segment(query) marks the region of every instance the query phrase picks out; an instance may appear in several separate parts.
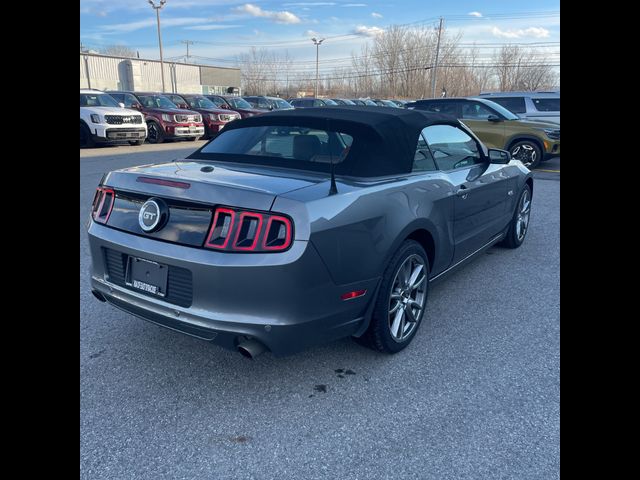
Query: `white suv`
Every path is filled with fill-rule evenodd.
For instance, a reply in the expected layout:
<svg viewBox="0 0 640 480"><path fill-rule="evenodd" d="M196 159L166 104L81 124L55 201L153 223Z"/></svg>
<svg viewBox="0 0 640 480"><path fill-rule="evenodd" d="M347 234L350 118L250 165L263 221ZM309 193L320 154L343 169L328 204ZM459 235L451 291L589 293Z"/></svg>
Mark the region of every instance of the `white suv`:
<svg viewBox="0 0 640 480"><path fill-rule="evenodd" d="M147 126L141 113L135 110L125 109L120 105L108 94L98 90L88 89L80 89L80 147L90 147L98 143L109 143L121 141L127 141L132 145L141 145L147 137Z"/></svg>

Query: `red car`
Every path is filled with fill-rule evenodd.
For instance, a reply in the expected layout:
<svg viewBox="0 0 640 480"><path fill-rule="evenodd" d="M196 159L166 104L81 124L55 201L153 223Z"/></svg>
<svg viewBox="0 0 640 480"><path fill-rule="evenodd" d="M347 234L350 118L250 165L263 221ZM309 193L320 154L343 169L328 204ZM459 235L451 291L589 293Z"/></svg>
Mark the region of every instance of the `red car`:
<svg viewBox="0 0 640 480"><path fill-rule="evenodd" d="M242 98L238 96L224 95L204 95L210 100L219 108L234 110L240 114L242 118L245 118L269 112L269 110L259 109L253 107L252 105Z"/></svg>
<svg viewBox="0 0 640 480"><path fill-rule="evenodd" d="M205 135L205 130L201 114L192 110L180 109L168 98L163 94L158 93L115 91L107 92L119 102L124 104L126 108L131 108L141 111L144 115L148 130L147 140L151 143L161 143L168 139L178 139L182 138L194 141Z"/></svg>
<svg viewBox="0 0 640 480"><path fill-rule="evenodd" d="M205 138L211 138L217 135L224 127L227 123L242 118L239 112L231 112L227 109L218 108L214 103L203 95L195 94L165 94L169 99L179 107L192 110L201 114L205 128Z"/></svg>

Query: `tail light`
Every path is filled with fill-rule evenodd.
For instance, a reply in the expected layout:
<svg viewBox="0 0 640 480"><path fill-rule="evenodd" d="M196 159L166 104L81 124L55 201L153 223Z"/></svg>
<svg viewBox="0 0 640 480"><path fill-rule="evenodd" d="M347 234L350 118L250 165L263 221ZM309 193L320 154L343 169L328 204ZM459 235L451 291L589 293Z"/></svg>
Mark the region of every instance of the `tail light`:
<svg viewBox="0 0 640 480"><path fill-rule="evenodd" d="M293 225L290 219L282 215L243 210L236 210L224 207L220 207L215 210L211 227L204 246L208 248L231 252L278 252L286 250L291 246L293 235Z"/></svg>
<svg viewBox="0 0 640 480"><path fill-rule="evenodd" d="M94 199L92 207L92 217L95 222L106 224L113 208L115 198L115 194L114 190L108 187L98 187Z"/></svg>

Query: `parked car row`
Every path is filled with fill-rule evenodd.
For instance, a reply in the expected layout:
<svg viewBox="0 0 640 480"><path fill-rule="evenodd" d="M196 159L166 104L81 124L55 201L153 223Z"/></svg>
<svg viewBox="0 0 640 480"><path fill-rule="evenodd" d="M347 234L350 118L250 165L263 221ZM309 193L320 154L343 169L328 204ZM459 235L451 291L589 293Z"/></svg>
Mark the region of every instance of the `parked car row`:
<svg viewBox="0 0 640 480"><path fill-rule="evenodd" d="M488 147L508 150L512 156L529 168L536 168L540 162L560 155L559 92L532 92L484 93L477 97L443 98L422 99L411 102L382 99L361 99L303 97L286 100L277 97L187 94L147 92L85 90L80 91L80 146L92 146L97 143L104 143L128 141L132 145L141 145L146 138L150 143L161 143L168 139L184 139L192 141L217 136L230 121L262 114L270 111L348 105L414 109L450 115L464 122Z"/></svg>

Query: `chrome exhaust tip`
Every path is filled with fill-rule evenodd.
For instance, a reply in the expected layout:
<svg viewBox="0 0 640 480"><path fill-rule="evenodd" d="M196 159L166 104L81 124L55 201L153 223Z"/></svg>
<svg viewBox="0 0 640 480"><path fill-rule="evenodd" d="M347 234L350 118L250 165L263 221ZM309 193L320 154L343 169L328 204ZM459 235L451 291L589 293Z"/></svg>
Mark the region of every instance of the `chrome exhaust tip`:
<svg viewBox="0 0 640 480"><path fill-rule="evenodd" d="M255 340L244 340L237 345L238 352L242 355L247 358L253 359L268 349L261 343Z"/></svg>

